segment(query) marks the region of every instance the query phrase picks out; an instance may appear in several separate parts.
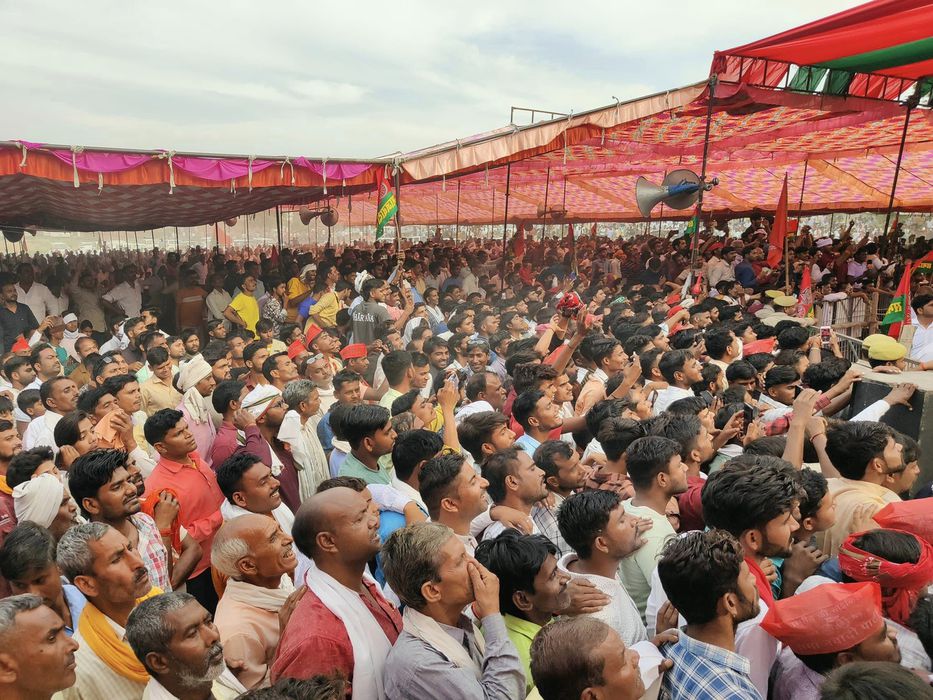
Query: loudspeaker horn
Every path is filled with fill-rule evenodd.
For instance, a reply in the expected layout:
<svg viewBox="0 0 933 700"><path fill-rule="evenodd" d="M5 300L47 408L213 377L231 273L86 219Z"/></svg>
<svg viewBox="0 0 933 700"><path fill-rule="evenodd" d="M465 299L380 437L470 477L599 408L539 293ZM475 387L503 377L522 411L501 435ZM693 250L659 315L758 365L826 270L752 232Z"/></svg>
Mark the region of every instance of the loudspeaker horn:
<svg viewBox="0 0 933 700"><path fill-rule="evenodd" d="M21 241L24 235L24 229L17 227L12 227L8 228L4 228L2 232L4 237L7 241L15 243Z"/></svg>
<svg viewBox="0 0 933 700"><path fill-rule="evenodd" d="M307 225L315 218L320 215L320 211L315 211L306 206L301 206L299 209L299 216L300 220L303 225Z"/></svg>
<svg viewBox="0 0 933 700"><path fill-rule="evenodd" d="M339 214L334 208L326 208L321 214L321 221L327 228L333 227L339 221Z"/></svg>
<svg viewBox="0 0 933 700"><path fill-rule="evenodd" d="M537 217L542 218L559 219L566 216L566 210L557 208L546 208L542 205L537 206Z"/></svg>
<svg viewBox="0 0 933 700"><path fill-rule="evenodd" d="M226 219L224 222L226 227L231 227L235 226L238 220L238 217L233 217Z"/></svg>
<svg viewBox="0 0 933 700"><path fill-rule="evenodd" d="M639 177L636 183L636 201L639 209L643 216L650 217L652 209L661 201L670 208L680 210L690 208L697 200L701 189L708 191L718 183L718 179L714 178L708 182L704 182L695 172L687 169L680 169L669 172L660 185L652 183L644 177Z"/></svg>

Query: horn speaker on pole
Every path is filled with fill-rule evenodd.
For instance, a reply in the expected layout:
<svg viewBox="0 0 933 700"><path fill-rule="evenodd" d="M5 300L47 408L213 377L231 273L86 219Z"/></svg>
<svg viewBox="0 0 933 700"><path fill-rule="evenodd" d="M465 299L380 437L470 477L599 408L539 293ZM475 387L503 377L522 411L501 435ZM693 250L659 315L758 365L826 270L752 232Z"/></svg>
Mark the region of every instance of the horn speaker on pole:
<svg viewBox="0 0 933 700"><path fill-rule="evenodd" d="M685 169L680 169L669 172L660 185L649 182L645 177L639 177L636 183L636 201L639 209L643 216L650 217L651 211L658 203L662 202L671 209L681 210L689 208L696 203L701 189L708 191L718 184L718 179L714 178L708 182L704 182L695 172Z"/></svg>

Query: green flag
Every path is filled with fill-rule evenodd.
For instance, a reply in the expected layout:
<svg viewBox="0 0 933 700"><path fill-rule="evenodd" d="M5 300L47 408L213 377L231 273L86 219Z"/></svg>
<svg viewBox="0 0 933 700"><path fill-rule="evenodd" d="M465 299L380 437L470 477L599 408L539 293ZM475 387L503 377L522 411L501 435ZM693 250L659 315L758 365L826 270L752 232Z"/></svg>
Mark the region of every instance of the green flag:
<svg viewBox="0 0 933 700"><path fill-rule="evenodd" d="M699 224L697 216L693 216L688 223L684 233L685 237L688 241L697 233Z"/></svg>
<svg viewBox="0 0 933 700"><path fill-rule="evenodd" d="M377 181L379 197L379 203L377 211L376 236L377 241L383 237L385 225L396 215L398 210L397 201L393 190L385 176L384 169L377 169Z"/></svg>

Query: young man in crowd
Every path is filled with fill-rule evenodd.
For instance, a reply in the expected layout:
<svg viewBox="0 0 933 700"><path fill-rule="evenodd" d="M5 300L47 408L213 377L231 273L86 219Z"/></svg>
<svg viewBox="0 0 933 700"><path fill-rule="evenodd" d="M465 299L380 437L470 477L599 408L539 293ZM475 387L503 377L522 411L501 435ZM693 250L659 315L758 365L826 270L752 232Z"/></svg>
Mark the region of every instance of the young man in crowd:
<svg viewBox="0 0 933 700"><path fill-rule="evenodd" d="M543 535L524 535L514 530L507 530L494 539L485 541L477 548L475 556L478 562L496 576L499 582L500 607L509 637L518 652L526 677L526 691L530 692L535 687L530 668L530 648L535 635L558 614L567 609L571 600L568 585L571 576L557 568L557 548Z"/></svg>

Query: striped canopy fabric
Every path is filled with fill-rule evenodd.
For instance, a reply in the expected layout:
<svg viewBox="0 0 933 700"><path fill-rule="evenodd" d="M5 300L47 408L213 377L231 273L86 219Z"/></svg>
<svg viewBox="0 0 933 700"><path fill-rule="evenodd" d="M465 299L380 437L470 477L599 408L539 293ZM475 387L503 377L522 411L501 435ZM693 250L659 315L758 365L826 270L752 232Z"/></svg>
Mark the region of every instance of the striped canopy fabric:
<svg viewBox="0 0 933 700"><path fill-rule="evenodd" d="M930 97L933 72L933 0L875 0L868 3L758 41L715 54L711 72L717 74L720 80L834 95L848 95L888 100L904 99L919 81L921 96Z"/></svg>

